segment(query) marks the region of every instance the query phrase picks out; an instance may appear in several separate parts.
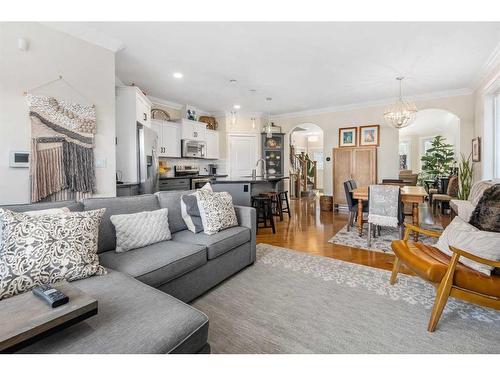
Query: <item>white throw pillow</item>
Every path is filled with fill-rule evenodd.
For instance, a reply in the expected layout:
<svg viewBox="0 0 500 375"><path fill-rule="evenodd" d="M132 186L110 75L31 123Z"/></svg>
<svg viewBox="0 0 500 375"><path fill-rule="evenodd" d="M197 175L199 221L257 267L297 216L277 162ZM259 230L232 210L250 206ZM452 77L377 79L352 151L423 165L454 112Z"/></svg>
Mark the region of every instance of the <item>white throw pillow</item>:
<svg viewBox="0 0 500 375"><path fill-rule="evenodd" d="M115 227L116 233L116 252L122 252L146 246L155 243L171 239L171 234L168 221L168 209L164 208L158 210L141 212L130 214L113 215L109 218Z"/></svg>
<svg viewBox="0 0 500 375"><path fill-rule="evenodd" d="M186 211L188 211L186 203L185 203L182 195L180 199L181 209L181 215L187 227L191 232L196 233L203 231L202 223L200 218L194 218ZM208 182L198 190L207 190L205 191L213 192L210 182ZM192 193L188 195L193 195L196 193Z"/></svg>
<svg viewBox="0 0 500 375"><path fill-rule="evenodd" d="M197 198L200 214L204 229L204 233L211 235L228 228L238 225L237 219L233 204L231 195L227 192L212 192L205 190L198 190L195 194Z"/></svg>
<svg viewBox="0 0 500 375"><path fill-rule="evenodd" d="M446 228L441 235L436 245L439 250L451 256L454 253L448 248L451 246L463 250L472 254L489 260L500 261L500 233L481 231L463 220L457 216ZM494 268L484 264L478 263L462 256L458 260L469 267L489 276Z"/></svg>

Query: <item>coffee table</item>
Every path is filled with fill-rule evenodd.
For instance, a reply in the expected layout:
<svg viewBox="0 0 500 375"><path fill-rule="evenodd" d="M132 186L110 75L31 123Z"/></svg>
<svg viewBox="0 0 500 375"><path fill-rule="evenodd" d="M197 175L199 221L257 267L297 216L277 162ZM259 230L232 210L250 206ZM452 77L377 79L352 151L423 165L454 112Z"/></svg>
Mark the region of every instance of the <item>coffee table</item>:
<svg viewBox="0 0 500 375"><path fill-rule="evenodd" d="M0 353L12 353L36 341L97 314L98 308L97 300L86 294L66 281L53 284L54 287L60 290L69 297L69 303L53 309L30 291L0 301Z"/></svg>

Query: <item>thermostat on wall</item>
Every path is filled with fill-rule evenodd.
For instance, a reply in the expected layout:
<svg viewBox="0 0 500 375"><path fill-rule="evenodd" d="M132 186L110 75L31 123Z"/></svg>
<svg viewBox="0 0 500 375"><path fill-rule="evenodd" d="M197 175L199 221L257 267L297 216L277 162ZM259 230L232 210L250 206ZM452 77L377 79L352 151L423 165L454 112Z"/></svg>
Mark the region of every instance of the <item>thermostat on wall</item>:
<svg viewBox="0 0 500 375"><path fill-rule="evenodd" d="M29 158L30 152L26 151L10 151L10 161L9 163L10 167L17 168L28 168L29 166Z"/></svg>

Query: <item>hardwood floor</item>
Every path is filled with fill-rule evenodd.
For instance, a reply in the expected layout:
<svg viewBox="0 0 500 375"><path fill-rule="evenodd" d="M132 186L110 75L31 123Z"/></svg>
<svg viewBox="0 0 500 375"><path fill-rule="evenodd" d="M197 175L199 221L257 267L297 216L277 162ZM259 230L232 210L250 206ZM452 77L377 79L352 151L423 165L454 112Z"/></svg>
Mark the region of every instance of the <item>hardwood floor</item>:
<svg viewBox="0 0 500 375"><path fill-rule="evenodd" d="M323 256L334 258L350 262L388 270L392 270L394 255L368 251L345 246L328 243L328 240L347 224L348 214L342 211L337 213L320 211L318 197L314 196L290 201L292 218L288 219L287 215L281 223L276 217L276 234L273 234L271 229L258 229L257 243L265 243ZM449 217L438 215L434 218L427 202L420 206L421 221L430 224L438 221L445 227L449 222ZM406 269L402 268L402 272L409 273Z"/></svg>

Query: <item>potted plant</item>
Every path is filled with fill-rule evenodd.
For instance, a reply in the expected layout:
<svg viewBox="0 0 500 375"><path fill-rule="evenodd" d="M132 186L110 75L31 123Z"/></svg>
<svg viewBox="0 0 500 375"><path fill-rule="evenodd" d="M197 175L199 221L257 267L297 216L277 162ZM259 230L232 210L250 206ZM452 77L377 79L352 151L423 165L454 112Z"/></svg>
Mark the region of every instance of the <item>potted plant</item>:
<svg viewBox="0 0 500 375"><path fill-rule="evenodd" d="M453 145L449 144L445 142L446 138L440 135L436 136L432 141L431 146L421 158L423 164L422 169L427 179L437 179L440 192L444 193L446 189L447 181L454 167L455 161Z"/></svg>
<svg viewBox="0 0 500 375"><path fill-rule="evenodd" d="M466 200L468 199L472 184L473 170L473 164L471 159L471 155L470 153L467 159L462 153L460 162L458 166L458 173L459 187L458 198L461 200Z"/></svg>

